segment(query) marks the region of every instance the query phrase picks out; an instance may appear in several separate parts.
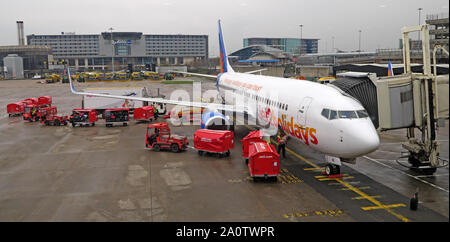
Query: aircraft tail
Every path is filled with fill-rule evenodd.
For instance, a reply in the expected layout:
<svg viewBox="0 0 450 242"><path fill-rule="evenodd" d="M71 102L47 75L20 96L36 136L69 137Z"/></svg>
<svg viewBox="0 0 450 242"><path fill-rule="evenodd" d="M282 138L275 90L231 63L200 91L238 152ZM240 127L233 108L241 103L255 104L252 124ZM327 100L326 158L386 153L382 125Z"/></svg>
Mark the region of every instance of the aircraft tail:
<svg viewBox="0 0 450 242"><path fill-rule="evenodd" d="M218 21L219 31L219 39L220 55L220 59L219 57L221 69L221 73L228 72L234 72L228 61L228 59L226 53L223 37L220 20Z"/></svg>
<svg viewBox="0 0 450 242"><path fill-rule="evenodd" d="M388 76L394 76L394 72L393 71L391 62L389 60L388 65Z"/></svg>

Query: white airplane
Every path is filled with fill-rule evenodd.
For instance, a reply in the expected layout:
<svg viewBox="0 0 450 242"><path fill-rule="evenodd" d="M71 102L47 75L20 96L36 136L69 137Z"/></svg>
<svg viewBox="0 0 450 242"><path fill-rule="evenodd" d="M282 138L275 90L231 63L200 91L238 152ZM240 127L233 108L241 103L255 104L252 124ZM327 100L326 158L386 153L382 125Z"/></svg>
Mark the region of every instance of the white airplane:
<svg viewBox="0 0 450 242"><path fill-rule="evenodd" d="M339 90L330 86L303 80L281 78L250 74L258 71L243 73L234 72L227 59L220 22L219 19L219 39L221 72L218 76L193 73L187 74L216 78L216 85L221 96L230 93L236 98L233 102L226 104L180 101L157 98L149 98L122 96L75 91L69 72L71 90L74 94L134 100L194 107L207 108L202 117L201 128L209 128L219 120L228 125L232 122L229 117L222 114L224 112L232 112L236 114L243 114L247 118L256 120L258 125L268 124L274 127L280 127L291 137L299 140L313 149L324 153L329 163L325 170L328 175L340 173L341 162L354 162L355 158L375 151L379 145L379 138L375 128L368 114L359 101Z"/></svg>

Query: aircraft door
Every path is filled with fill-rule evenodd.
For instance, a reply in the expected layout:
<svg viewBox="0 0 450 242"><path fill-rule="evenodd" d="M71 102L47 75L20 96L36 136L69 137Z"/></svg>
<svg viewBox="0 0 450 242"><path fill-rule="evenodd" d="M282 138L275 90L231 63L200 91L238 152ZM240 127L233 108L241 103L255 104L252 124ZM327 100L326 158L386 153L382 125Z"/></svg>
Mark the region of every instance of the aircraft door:
<svg viewBox="0 0 450 242"><path fill-rule="evenodd" d="M301 102L299 105L297 113L297 121L299 125L304 127L306 126L307 118L307 112L312 101L312 98L310 97L305 97Z"/></svg>

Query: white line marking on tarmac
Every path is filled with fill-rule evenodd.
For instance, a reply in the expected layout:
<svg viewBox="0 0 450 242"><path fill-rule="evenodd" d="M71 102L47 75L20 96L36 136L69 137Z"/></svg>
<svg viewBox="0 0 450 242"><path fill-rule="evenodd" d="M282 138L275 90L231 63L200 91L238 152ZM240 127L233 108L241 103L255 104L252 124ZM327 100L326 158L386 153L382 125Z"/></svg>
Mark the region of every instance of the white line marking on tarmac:
<svg viewBox="0 0 450 242"><path fill-rule="evenodd" d="M371 158L367 156L362 156L365 158L376 163L389 168L393 170L395 170L401 173L419 181L420 181L433 187L446 192L449 193L449 190L446 189L438 186L436 185L421 179L415 176L409 174L393 167L385 164L375 159Z"/></svg>

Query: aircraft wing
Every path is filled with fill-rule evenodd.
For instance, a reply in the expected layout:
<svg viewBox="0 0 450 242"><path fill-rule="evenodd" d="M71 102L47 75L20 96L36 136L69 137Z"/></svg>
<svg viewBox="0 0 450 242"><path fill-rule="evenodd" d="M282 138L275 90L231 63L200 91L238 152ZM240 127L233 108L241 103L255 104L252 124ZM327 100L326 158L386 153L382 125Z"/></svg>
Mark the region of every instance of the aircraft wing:
<svg viewBox="0 0 450 242"><path fill-rule="evenodd" d="M78 91L74 88L72 80L70 76L70 72L68 70L68 74L70 83L71 92L78 95L87 95L107 98L124 99L139 101L143 101L168 104L184 106L192 107L205 108L210 110L214 110L230 112L237 113L248 113L247 108L245 107L241 107L232 105L213 103L194 102L186 101L181 101L158 98L136 97L105 94L82 92Z"/></svg>
<svg viewBox="0 0 450 242"><path fill-rule="evenodd" d="M246 74L250 74L258 72L266 71L268 69L258 69L260 70L255 70L247 72L243 72Z"/></svg>
<svg viewBox="0 0 450 242"><path fill-rule="evenodd" d="M198 76L212 78L216 79L219 76L215 75L210 75L206 74L194 73L187 72L177 71L172 71L170 72L185 74L193 75Z"/></svg>

